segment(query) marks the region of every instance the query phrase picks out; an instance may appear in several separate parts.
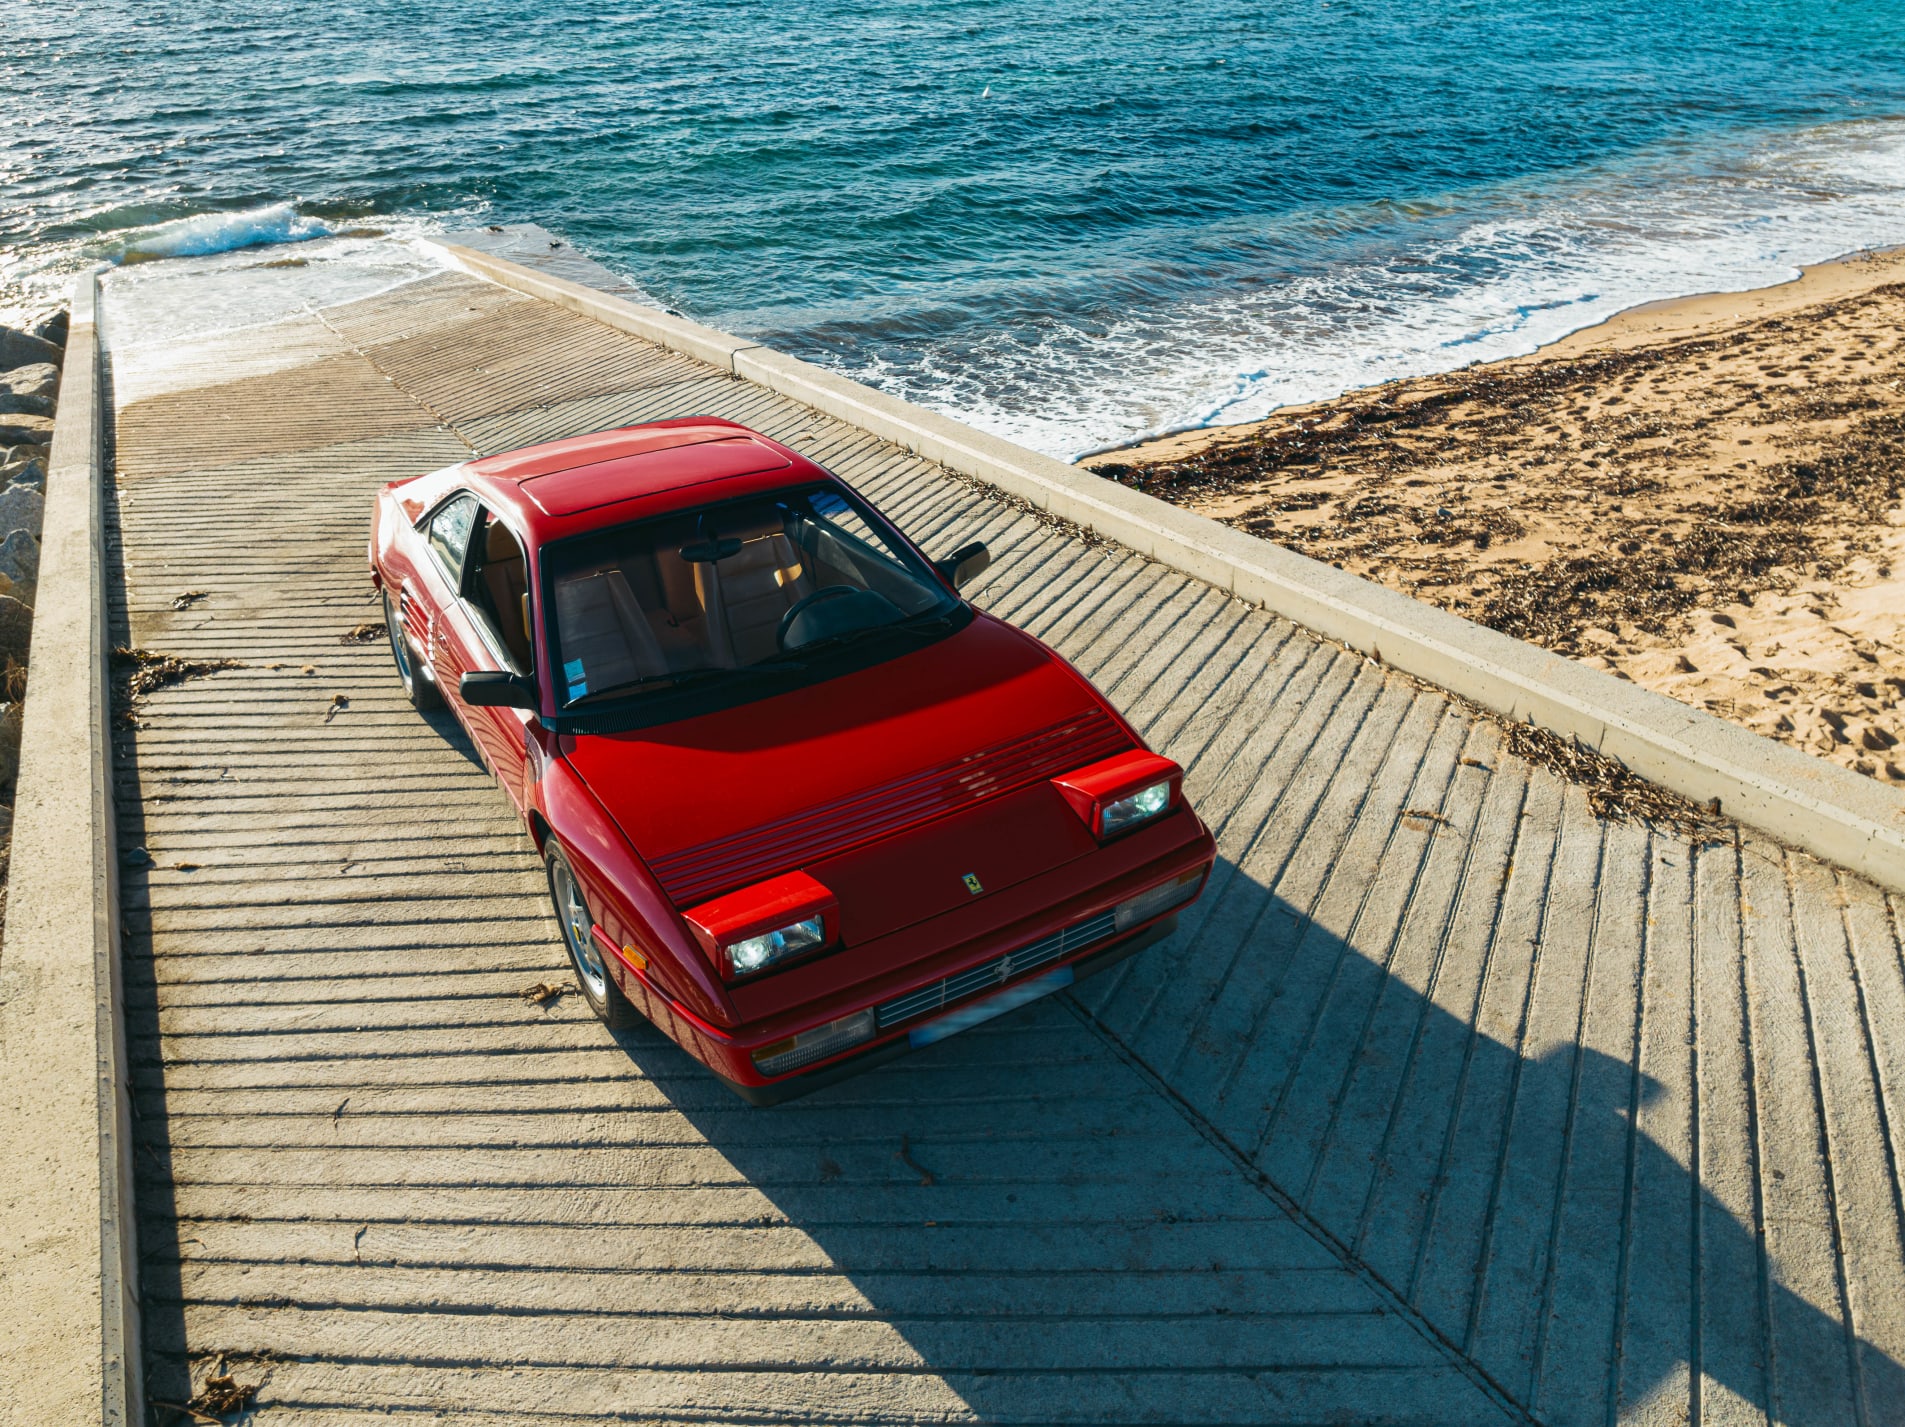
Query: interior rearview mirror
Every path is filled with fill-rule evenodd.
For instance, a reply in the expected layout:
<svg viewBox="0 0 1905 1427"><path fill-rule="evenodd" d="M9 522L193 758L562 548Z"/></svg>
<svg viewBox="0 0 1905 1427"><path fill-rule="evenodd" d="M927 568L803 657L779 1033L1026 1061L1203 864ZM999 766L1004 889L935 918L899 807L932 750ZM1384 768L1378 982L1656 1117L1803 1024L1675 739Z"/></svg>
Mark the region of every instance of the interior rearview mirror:
<svg viewBox="0 0 1905 1427"><path fill-rule="evenodd" d="M536 702L533 681L525 675L504 671L476 671L463 674L459 681L459 694L465 705L481 707L505 707L533 710Z"/></svg>
<svg viewBox="0 0 1905 1427"><path fill-rule="evenodd" d="M990 554L984 543L975 541L961 547L949 556L935 562L935 566L955 588L960 588L983 572L990 564Z"/></svg>
<svg viewBox="0 0 1905 1427"><path fill-rule="evenodd" d="M743 541L737 537L722 537L699 540L682 546L677 550L682 560L692 563L717 563L739 553L743 547Z"/></svg>

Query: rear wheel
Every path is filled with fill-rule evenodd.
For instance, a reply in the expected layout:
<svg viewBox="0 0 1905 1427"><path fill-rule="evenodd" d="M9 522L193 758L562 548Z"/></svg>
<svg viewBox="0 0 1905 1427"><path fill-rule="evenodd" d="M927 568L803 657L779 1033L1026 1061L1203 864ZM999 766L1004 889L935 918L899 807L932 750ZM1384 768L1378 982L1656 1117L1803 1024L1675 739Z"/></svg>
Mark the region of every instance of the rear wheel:
<svg viewBox="0 0 1905 1427"><path fill-rule="evenodd" d="M604 961L607 954L593 936L594 921L578 880L564 855L551 836L545 855L546 869L555 910L581 994L602 1021L613 1030L635 1025L639 1016L615 984Z"/></svg>
<svg viewBox="0 0 1905 1427"><path fill-rule="evenodd" d="M392 656L407 696L418 710L428 712L444 707L437 685L419 671L396 607L386 589L383 596L384 617Z"/></svg>

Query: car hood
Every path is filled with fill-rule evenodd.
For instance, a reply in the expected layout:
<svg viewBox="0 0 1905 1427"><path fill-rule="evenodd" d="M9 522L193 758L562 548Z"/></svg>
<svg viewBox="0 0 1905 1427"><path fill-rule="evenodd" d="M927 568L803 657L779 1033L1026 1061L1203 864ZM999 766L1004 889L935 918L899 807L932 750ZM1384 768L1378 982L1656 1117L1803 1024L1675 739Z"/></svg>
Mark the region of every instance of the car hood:
<svg viewBox="0 0 1905 1427"><path fill-rule="evenodd" d="M894 856L903 834L931 844L935 864L961 856L960 842L985 839L1010 805L1020 828L1049 854L1015 862L1015 880L1089 848L1078 820L1044 784L1049 778L1135 746L1133 737L1088 686L1039 644L982 614L955 635L892 660L759 701L653 728L565 739L566 757L680 907L684 908L790 870L828 868L835 882L862 880L852 871L863 863L898 892L907 858Z"/></svg>

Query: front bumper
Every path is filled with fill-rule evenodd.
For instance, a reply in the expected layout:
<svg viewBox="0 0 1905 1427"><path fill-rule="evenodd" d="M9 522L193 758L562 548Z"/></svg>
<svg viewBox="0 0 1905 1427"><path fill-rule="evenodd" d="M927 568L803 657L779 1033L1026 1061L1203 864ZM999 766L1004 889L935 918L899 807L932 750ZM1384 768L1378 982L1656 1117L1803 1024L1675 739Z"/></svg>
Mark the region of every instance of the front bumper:
<svg viewBox="0 0 1905 1427"><path fill-rule="evenodd" d="M750 1084L719 1076L728 1087L752 1105L765 1107L793 1100L903 1056L916 1049L909 1033L915 1021L815 1068L763 1083ZM1092 950L1067 963L1077 982L1120 962L1171 935L1177 927L1176 912ZM1002 985L992 993L997 995L1005 989Z"/></svg>
<svg viewBox="0 0 1905 1427"><path fill-rule="evenodd" d="M1186 821L1159 827L1153 836L1126 839L1096 878L1083 879L1076 863L992 898L993 917L981 927L946 916L902 934L910 945L939 942L943 949L893 967L883 974L848 977L834 993L805 1002L800 1008L725 1027L711 1025L662 994L639 969L619 961L616 975L633 1002L665 1033L748 1099L767 1104L811 1090L840 1066L859 1070L911 1048L912 1032L951 1012L1068 965L1080 977L1161 938L1156 926L1170 923L1203 892L1216 851L1208 830L1186 811ZM763 1074L753 1057L788 1037L864 1011L878 1016L875 1035L817 1062L773 1076ZM1113 907L1152 886L1188 873L1201 874L1196 893L1145 923L1080 939L1072 935L1093 923L1110 923Z"/></svg>

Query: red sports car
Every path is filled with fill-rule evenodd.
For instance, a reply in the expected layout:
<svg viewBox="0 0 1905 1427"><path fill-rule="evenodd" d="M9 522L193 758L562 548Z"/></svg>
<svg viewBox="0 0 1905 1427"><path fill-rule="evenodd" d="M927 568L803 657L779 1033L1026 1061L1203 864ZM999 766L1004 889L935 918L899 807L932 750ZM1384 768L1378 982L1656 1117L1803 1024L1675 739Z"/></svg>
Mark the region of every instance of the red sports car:
<svg viewBox="0 0 1905 1427"><path fill-rule="evenodd" d="M1206 881L1215 844L1182 795L1180 768L1152 752L1087 681L1042 643L962 601L956 590L990 559L977 542L933 562L846 484L799 453L735 423L700 416L619 429L482 458L389 486L378 497L368 552L399 675L419 708L448 704L520 812L545 861L550 889L582 995L611 1028L640 1013L752 1102L772 1103L1026 1003L1163 937Z"/></svg>

